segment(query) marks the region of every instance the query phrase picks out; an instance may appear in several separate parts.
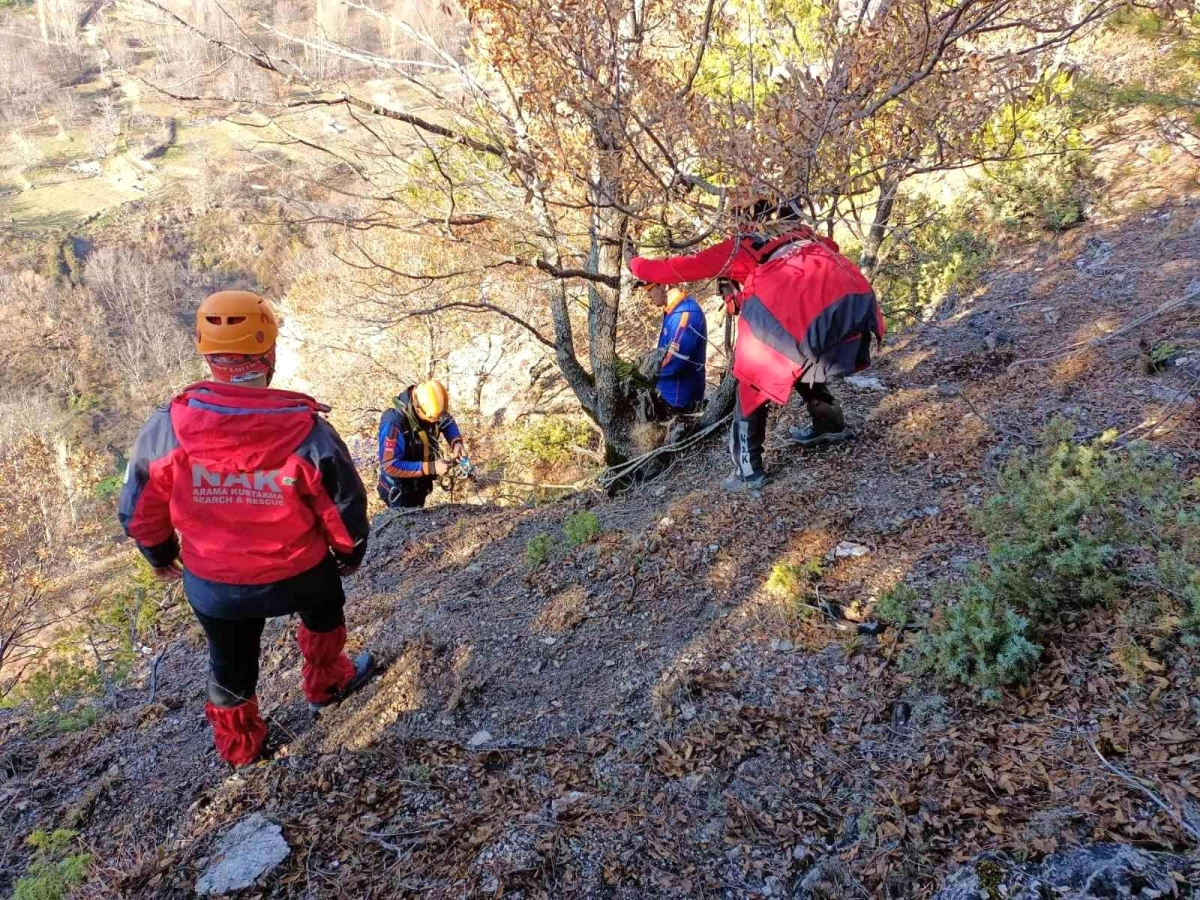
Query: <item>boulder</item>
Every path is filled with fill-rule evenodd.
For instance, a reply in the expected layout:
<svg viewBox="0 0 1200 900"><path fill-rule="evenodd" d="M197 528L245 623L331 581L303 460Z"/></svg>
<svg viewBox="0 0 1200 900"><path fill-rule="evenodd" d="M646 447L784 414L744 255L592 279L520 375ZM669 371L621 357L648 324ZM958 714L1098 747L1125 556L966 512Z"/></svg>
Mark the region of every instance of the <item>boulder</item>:
<svg viewBox="0 0 1200 900"><path fill-rule="evenodd" d="M222 840L196 884L196 892L200 895L222 895L252 886L263 876L275 869L290 853L290 847L282 835L280 826L257 812L238 822Z"/></svg>

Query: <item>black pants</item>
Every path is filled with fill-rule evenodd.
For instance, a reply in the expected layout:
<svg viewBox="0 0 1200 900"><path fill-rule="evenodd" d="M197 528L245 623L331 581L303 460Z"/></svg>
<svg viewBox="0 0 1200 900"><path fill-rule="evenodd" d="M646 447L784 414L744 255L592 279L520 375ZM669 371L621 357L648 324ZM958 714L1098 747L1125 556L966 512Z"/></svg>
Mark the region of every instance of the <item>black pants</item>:
<svg viewBox="0 0 1200 900"><path fill-rule="evenodd" d="M379 496L389 508L416 508L423 507L433 488L434 478L430 476L396 479L396 487L391 487L381 480L378 484L377 488Z"/></svg>
<svg viewBox="0 0 1200 900"><path fill-rule="evenodd" d="M201 612L193 603L193 610L206 634L209 649L210 671L208 687L208 700L216 706L232 707L255 695L259 671L260 642L267 617L235 618L218 617ZM323 586L331 588L313 596L304 596L302 591L292 594L295 612L307 628L315 632L330 632L344 625L344 595L335 569L332 583L324 579L326 563L309 573L314 577L302 583L293 578L278 585L297 588L307 584L318 590Z"/></svg>
<svg viewBox="0 0 1200 900"><path fill-rule="evenodd" d="M729 444L731 457L738 474L745 479L763 474L762 459L769 405L765 402L748 415L743 413L739 396L736 402ZM845 427L840 405L825 383L807 384L801 381L795 384L795 389L805 403L817 432L838 431Z"/></svg>

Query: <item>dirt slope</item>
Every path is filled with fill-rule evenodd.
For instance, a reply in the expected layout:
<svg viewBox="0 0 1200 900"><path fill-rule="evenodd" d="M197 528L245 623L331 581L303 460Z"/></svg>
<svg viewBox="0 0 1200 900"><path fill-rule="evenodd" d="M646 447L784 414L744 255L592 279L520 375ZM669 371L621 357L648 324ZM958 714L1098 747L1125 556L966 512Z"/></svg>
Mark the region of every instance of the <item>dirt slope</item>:
<svg viewBox="0 0 1200 900"><path fill-rule="evenodd" d="M820 580L821 597L853 618L867 616L874 596L901 578L917 586L961 570L980 552L966 522L1005 454L1059 413L1074 417L1081 435L1140 428L1196 473L1200 371L1200 302L1090 348L1085 344L1176 298L1200 278L1200 198L1015 249L977 297L950 302L935 321L902 337L873 370L887 391L838 388L861 439L855 445L806 454L781 438L802 412L795 403L773 416L767 464L777 477L759 496L728 497L717 486L727 467L720 445L681 461L668 480L617 501L588 496L534 511L460 506L380 519L365 567L352 583L349 613L354 640L382 653L388 667L370 689L313 724L304 711L290 622L267 627L260 695L281 748L273 760L232 777L212 752L203 715L204 652L184 607L173 612L185 632L161 666L156 703L130 689L110 717L84 734L34 741L0 718L0 848L9 854L33 827L75 826L97 858L85 896L187 897L215 839L245 811L261 810L280 821L294 852L258 895L274 897L868 897L929 895L953 862L988 848L1038 854L1075 842L1109 837L1161 849L1183 846L1181 834L1139 792L1099 767L1087 739L1101 733L1132 772L1200 800L1200 731L1195 658L1180 653L1149 686L1130 682L1110 658L1115 623L1100 614L1048 654L1033 689L986 708L968 694L915 682L899 668L900 638L857 634L853 625L782 608L763 587L775 563L825 557L847 540L871 552L832 560ZM583 505L595 511L605 532L531 573L523 558L526 543ZM1190 363L1147 376L1137 346L1168 338L1198 349ZM1021 365L1081 341L1084 351Z"/></svg>

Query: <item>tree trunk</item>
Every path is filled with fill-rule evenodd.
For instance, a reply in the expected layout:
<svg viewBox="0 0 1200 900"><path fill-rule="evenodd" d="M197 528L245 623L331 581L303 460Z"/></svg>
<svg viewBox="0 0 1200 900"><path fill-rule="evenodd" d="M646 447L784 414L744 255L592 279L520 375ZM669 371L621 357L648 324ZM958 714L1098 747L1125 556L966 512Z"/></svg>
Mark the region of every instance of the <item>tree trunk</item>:
<svg viewBox="0 0 1200 900"><path fill-rule="evenodd" d="M859 267L867 279L871 278L878 263L880 249L887 235L887 231L894 208L898 189L903 179L903 172L889 171L880 183L880 195L873 220L861 253Z"/></svg>

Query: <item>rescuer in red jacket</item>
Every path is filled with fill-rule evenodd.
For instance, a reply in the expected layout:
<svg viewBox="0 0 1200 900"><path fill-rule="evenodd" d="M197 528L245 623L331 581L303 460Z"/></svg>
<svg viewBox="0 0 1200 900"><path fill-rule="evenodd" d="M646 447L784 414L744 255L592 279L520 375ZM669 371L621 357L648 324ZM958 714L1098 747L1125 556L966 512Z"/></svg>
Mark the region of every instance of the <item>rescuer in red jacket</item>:
<svg viewBox="0 0 1200 900"><path fill-rule="evenodd" d="M740 314L733 369L739 384L729 447L736 470L722 485L732 492L759 488L766 482L762 461L768 400L784 404L794 387L805 402L812 421L811 427L790 429L793 440L806 447L851 438L841 407L827 387L828 378L857 371L869 366L872 336L880 342L884 334L884 321L871 286L852 262L840 254L837 244L802 224L774 237L756 233L736 236L696 254L656 260L634 257L629 270L639 281L669 284L719 278L735 282L735 288L725 294L729 314Z"/></svg>
<svg viewBox="0 0 1200 900"><path fill-rule="evenodd" d="M369 529L365 489L338 432L319 414L329 410L303 394L268 388L274 371L277 322L265 299L245 291L225 291L211 295L197 309L196 346L208 364L213 378L190 386L153 414L135 442L119 504L121 525L163 581L183 579L185 594L208 638L210 665L206 711L219 755L233 766L249 765L260 757L267 730L256 699L260 641L266 618L297 613L304 693L314 711L346 696L366 681L374 665L369 651L352 660L342 651L347 638L341 577L354 572L365 554Z"/></svg>

